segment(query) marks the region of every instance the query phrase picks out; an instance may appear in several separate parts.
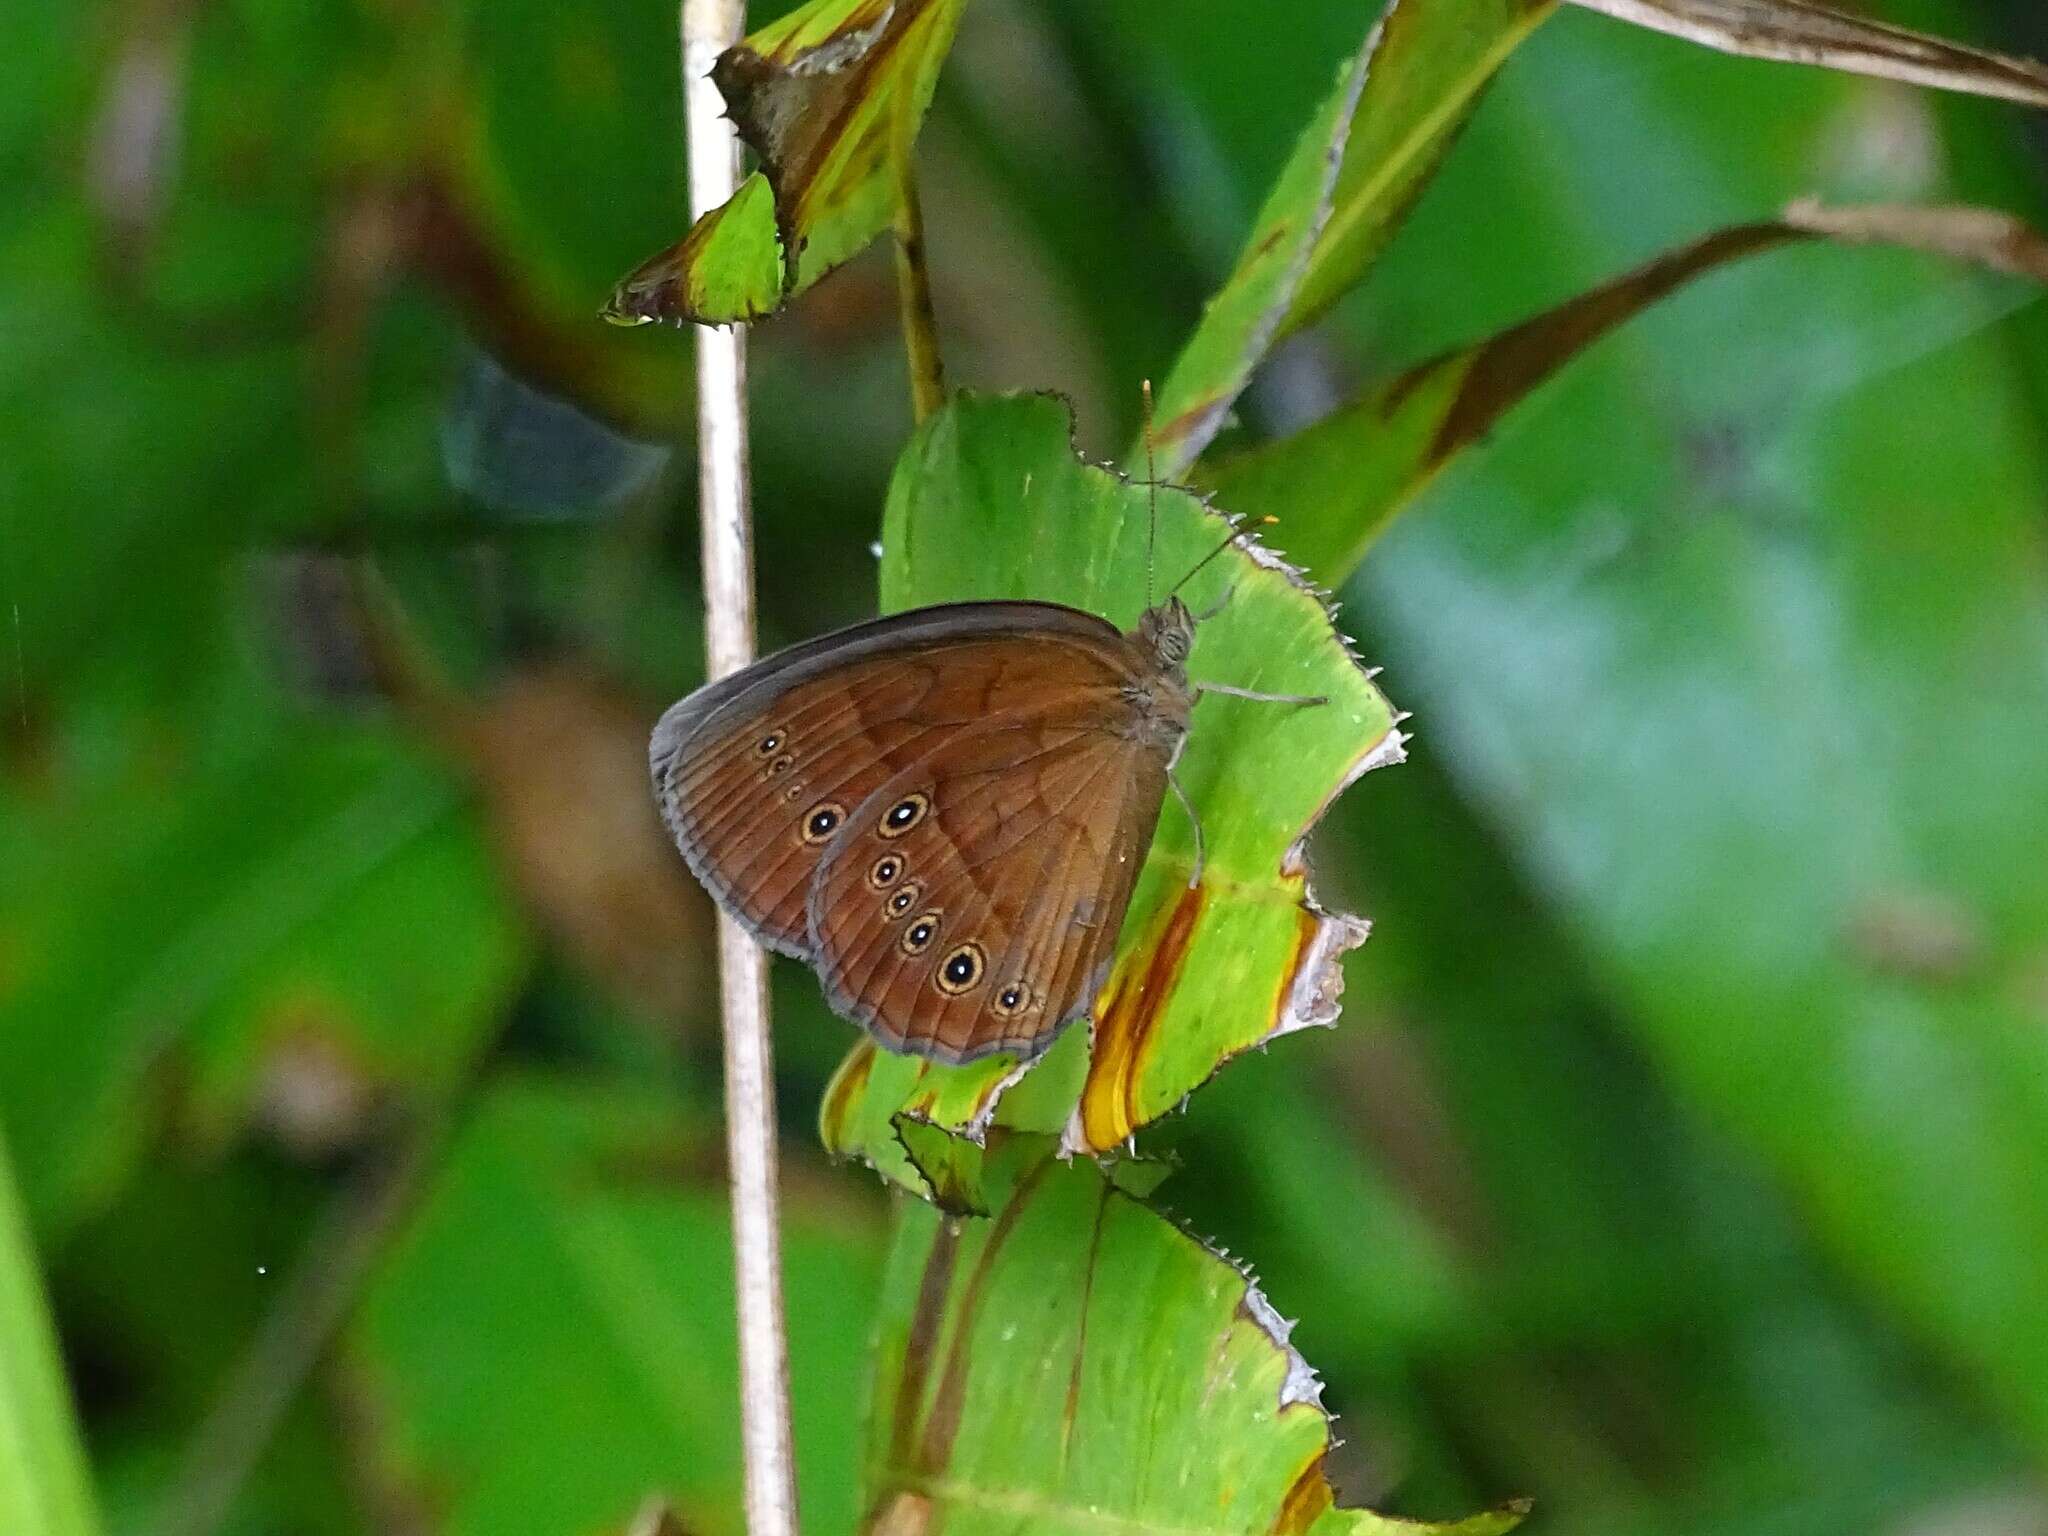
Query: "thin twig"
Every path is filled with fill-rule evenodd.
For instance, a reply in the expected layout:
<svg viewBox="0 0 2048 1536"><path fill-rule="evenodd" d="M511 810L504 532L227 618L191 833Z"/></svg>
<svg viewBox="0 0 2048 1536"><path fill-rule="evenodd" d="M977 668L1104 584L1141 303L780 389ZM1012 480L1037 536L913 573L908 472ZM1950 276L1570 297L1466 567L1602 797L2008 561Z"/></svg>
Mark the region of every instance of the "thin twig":
<svg viewBox="0 0 2048 1536"><path fill-rule="evenodd" d="M720 913L719 943L747 1523L750 1536L796 1536L797 1522L777 1208L775 1130L765 954L730 917ZM733 327L696 330L702 557L709 675L715 679L743 667L753 658L754 622L743 331ZM742 0L682 0L680 20L692 218L727 201L738 187L739 142L709 72L720 53L741 39L745 16Z"/></svg>

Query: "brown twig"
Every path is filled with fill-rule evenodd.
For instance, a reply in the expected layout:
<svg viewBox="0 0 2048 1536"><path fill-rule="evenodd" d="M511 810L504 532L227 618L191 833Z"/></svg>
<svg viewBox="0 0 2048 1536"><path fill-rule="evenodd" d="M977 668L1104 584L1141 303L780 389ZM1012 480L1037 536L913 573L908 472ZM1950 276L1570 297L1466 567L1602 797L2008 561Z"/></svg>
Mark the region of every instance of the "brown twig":
<svg viewBox="0 0 2048 1536"><path fill-rule="evenodd" d="M765 953L728 915L720 914L719 941L730 1186L735 1257L745 1498L749 1536L795 1536L797 1520L777 1211L775 1131ZM696 329L700 514L709 676L717 679L746 665L753 657L755 623L748 486L745 345L740 328ZM681 0L680 22L692 219L731 198L739 181L741 146L709 71L720 53L740 39L745 18L742 0Z"/></svg>

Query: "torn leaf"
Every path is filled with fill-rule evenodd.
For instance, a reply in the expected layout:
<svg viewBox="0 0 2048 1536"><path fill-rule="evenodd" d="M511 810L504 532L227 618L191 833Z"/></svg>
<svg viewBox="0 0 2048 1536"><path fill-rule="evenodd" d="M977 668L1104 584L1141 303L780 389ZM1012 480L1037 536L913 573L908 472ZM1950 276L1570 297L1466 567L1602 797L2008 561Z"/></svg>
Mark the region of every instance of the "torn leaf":
<svg viewBox="0 0 2048 1536"><path fill-rule="evenodd" d="M1061 1162L1042 1139L1017 1137L989 1149L995 1217L956 1223L923 1206L904 1206L883 1287L874 1400L870 1407L865 1533L1002 1530L1021 1536L1066 1536L1076 1531L1392 1536L1500 1536L1527 1513L1523 1504L1453 1525L1419 1524L1338 1508L1322 1464L1332 1439L1315 1372L1286 1339L1291 1328L1246 1274L1159 1216L1090 1162Z"/></svg>
<svg viewBox="0 0 2048 1536"><path fill-rule="evenodd" d="M951 1165L913 1173L930 1138L898 1135L897 1115L978 1141L993 1124L1064 1134L1069 1150L1106 1153L1176 1106L1232 1056L1286 1032L1335 1021L1341 954L1364 939L1364 924L1316 905L1299 846L1330 801L1362 772L1399 755L1393 712L1333 624L1323 596L1250 538L1206 566L1180 593L1195 612L1222 605L1199 629L1189 671L1195 681L1327 698L1322 706L1274 704L1214 695L1201 699L1176 774L1202 819L1207 865L1194 886L1194 832L1184 812L1169 799L1122 928L1122 943L1088 1025L1077 1023L1025 1074L1006 1056L954 1068L858 1046L828 1093L821 1128L834 1151L860 1155L921 1194L959 1175ZM885 518L882 596L885 611L950 600L1031 597L1069 603L1124 626L1230 536L1227 518L1184 490L1139 486L1075 456L1068 410L1052 396L960 399L920 430L899 465ZM1156 551L1147 557L1156 506Z"/></svg>

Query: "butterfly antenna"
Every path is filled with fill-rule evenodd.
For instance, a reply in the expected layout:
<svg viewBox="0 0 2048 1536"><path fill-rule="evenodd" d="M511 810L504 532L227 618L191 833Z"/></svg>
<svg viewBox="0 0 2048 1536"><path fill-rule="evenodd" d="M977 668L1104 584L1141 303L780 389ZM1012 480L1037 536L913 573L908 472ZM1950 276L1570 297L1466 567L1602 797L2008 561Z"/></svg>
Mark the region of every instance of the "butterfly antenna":
<svg viewBox="0 0 2048 1536"><path fill-rule="evenodd" d="M1279 520L1271 515L1234 525L1231 534L1220 544L1206 555L1184 574L1169 591L1168 595L1172 596L1201 570L1240 540L1249 528L1274 524Z"/></svg>
<svg viewBox="0 0 2048 1536"><path fill-rule="evenodd" d="M1148 609L1152 603L1157 524L1157 484L1153 437L1153 393L1151 381L1147 378L1141 382L1142 410L1142 434L1145 452L1148 495L1148 527L1145 602Z"/></svg>

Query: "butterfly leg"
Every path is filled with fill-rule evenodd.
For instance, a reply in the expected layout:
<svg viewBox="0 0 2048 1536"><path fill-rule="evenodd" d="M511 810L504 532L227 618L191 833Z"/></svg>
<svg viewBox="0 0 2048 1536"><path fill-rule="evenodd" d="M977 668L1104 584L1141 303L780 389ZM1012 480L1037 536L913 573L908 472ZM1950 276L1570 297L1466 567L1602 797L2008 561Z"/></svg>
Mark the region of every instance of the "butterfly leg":
<svg viewBox="0 0 2048 1536"><path fill-rule="evenodd" d="M1174 770L1185 747L1187 738L1184 734L1176 741L1165 767L1165 774L1168 783L1190 821L1194 836L1195 858L1188 885L1191 890L1199 885L1205 866L1205 847L1200 819L1190 799L1176 777Z"/></svg>
<svg viewBox="0 0 2048 1536"><path fill-rule="evenodd" d="M1219 598L1205 610L1192 615L1197 625L1211 620L1225 609L1234 593L1235 584L1226 587Z"/></svg>
<svg viewBox="0 0 2048 1536"><path fill-rule="evenodd" d="M1219 694L1253 701L1306 706L1320 706L1328 703L1327 697L1322 695L1312 696L1266 693L1232 686L1210 683L1200 683L1195 686L1196 695L1208 693Z"/></svg>
<svg viewBox="0 0 2048 1536"><path fill-rule="evenodd" d="M1193 867L1188 882L1190 890L1200 884L1205 865L1205 850L1201 823L1192 803L1169 766L1167 773L1167 781L1183 808L1193 828L1195 854Z"/></svg>

